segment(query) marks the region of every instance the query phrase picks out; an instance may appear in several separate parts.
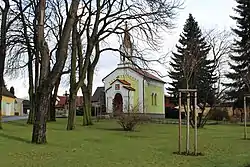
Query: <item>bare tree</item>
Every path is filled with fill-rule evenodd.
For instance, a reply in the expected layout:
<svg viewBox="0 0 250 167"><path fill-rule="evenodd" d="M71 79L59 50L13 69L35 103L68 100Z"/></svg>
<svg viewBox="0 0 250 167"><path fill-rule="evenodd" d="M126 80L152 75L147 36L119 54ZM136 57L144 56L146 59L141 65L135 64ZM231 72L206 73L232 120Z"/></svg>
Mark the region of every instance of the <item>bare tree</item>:
<svg viewBox="0 0 250 167"><path fill-rule="evenodd" d="M209 96L209 92L205 92L203 101L199 101L201 102L197 106L193 106L191 109L192 112L194 107L199 107L200 112L198 116L198 125L197 123L198 128L200 128L204 127L204 126L211 115L211 111L213 111L216 106L222 102L223 102L224 97L224 93L227 88L228 87L225 87L221 88L222 82L220 81L224 78L224 73L223 69L225 68L225 64L227 63L227 59L232 52L231 48L232 46L232 33L229 32L225 30L211 29L213 30L205 31L204 33L204 37L206 41L209 45L211 49L209 55L210 53L210 58L213 62L214 70L214 72L217 78L217 82L214 86L215 90L215 96L213 100ZM191 124L193 128L194 126L194 121L195 120L191 119ZM207 107L209 107L208 111L207 112ZM211 101L208 103L206 102Z"/></svg>
<svg viewBox="0 0 250 167"><path fill-rule="evenodd" d="M34 124L35 100L35 96L39 83L38 83L40 71L39 69L41 61L41 58L38 51L38 46L36 42L37 34L36 22L37 16L37 4L35 1L25 0L15 0L15 6L13 6L15 13L20 13L18 20L15 24L10 31L11 37L8 41L9 46L8 55L7 71L6 72L10 75L20 75L21 73L25 73L28 67L29 85L29 96L31 108L27 122L29 124ZM56 60L55 52L56 52L58 45L57 43L62 35L63 25L65 21L65 17L67 9L64 0L54 0L48 2L46 11L45 16L45 38L51 48L49 52L50 58L49 68L55 64ZM47 114L47 121L55 121L55 103L60 82L60 77L55 85L53 93L50 100L51 104ZM69 70L62 72L62 74L68 74ZM27 10L23 11L23 8Z"/></svg>
<svg viewBox="0 0 250 167"><path fill-rule="evenodd" d="M113 0L98 0L94 1L84 1L84 5L86 12L83 14L86 19L83 23L79 22L79 26L80 28L78 37L80 37L82 42L78 42L78 48L85 49L79 52L83 58L79 59L79 79L78 84L75 88L81 87L84 98L84 112L83 125L92 125L91 116L91 99L93 79L94 70L99 60L100 55L104 52L109 50L121 53L120 48L108 47L103 47L103 44L108 41L112 37L124 34L124 22L129 21L132 25L128 30L132 34L136 34L135 37L137 41L144 42L145 46L155 50L159 41L159 29L164 30L172 28L174 19L176 14L176 10L180 8L181 2L177 0L175 1L165 1L161 0L157 1L146 0L136 1L132 0L132 1L123 0L119 1ZM138 54L134 54L133 58L141 61L142 62L150 62L138 52ZM136 64L135 61L131 63ZM82 47L86 45L86 48Z"/></svg>
<svg viewBox="0 0 250 167"><path fill-rule="evenodd" d="M29 88L29 96L31 107L28 118L27 123L32 125L34 122L35 98L35 94L37 86L38 80L39 70L38 72L39 56L37 46L34 42L37 34L35 26L36 16L36 7L35 9L36 4L34 1L26 0L14 0L12 4L13 4L12 11L18 16L16 21L14 25L10 31L10 35L8 39L8 47L9 47L8 51L7 68L6 73L10 76L16 77L18 75L26 73L26 69L28 70ZM33 63L35 60L35 69ZM35 77L35 82L34 80Z"/></svg>
<svg viewBox="0 0 250 167"><path fill-rule="evenodd" d="M10 29L13 23L16 21L20 14L15 14L11 9L11 0L4 0L3 3L0 4L1 18L1 23L0 46L0 130L2 127L1 121L2 117L2 89L4 85L4 74L5 62L8 44L8 37ZM22 12L26 9L25 7Z"/></svg>
<svg viewBox="0 0 250 167"><path fill-rule="evenodd" d="M69 103L69 113L68 117L67 130L73 130L75 127L76 106L76 100L77 92L79 88L79 83L76 82L76 73L77 67L76 69L77 57L80 55L77 55L78 51L77 46L77 35L79 35L77 31L77 19L73 27L72 34L72 48L71 61L71 65L70 82L70 86ZM82 56L81 54L80 57Z"/></svg>
<svg viewBox="0 0 250 167"><path fill-rule="evenodd" d="M0 129L2 129L2 110L2 88L4 85L4 75L3 77L4 71L4 67L6 55L6 51L7 47L6 42L7 39L6 39L8 28L10 25L8 23L8 15L10 7L10 3L9 0L4 0L4 7L1 6L1 17L2 15L1 22L1 30L0 47Z"/></svg>
<svg viewBox="0 0 250 167"><path fill-rule="evenodd" d="M29 116L27 122L29 124L33 124L34 122L35 101L35 94L37 86L37 84L34 84L33 60L35 59L36 64L35 71L35 79L36 77L35 83L37 83L38 73L37 67L39 59L38 54L38 52L36 46L38 45L34 45L36 30L32 22L31 23L29 19L28 19L30 15L33 16L30 12L31 11L27 12L27 14L28 16L25 15L25 12L21 12L22 10L23 4L25 4L25 2L20 0L17 3L17 5L20 13L20 20L22 24L23 32L23 38L25 42L24 45L27 50L28 58L27 66L28 66L29 86L29 97L31 109L30 110ZM34 6L35 5L31 3L33 2L26 2L27 4L31 6L30 11L31 9L34 11L35 11ZM34 22L35 21L35 17L31 17L34 19L32 21Z"/></svg>
<svg viewBox="0 0 250 167"><path fill-rule="evenodd" d="M216 28L214 28L209 30L204 30L204 34L206 41L210 46L211 48L210 52L211 58L214 62L214 65L216 69L215 71L218 77L218 81L217 86L218 90L216 91L220 92L221 90L222 80L225 74L226 70L226 64L228 64L228 59L232 51L233 33L224 29L225 30L220 30Z"/></svg>
<svg viewBox="0 0 250 167"><path fill-rule="evenodd" d="M75 17L78 10L79 0L72 1L63 27L62 34L58 42L58 47L56 51L56 61L50 72L49 68L50 58L48 45L44 37L44 24L45 10L46 0L40 0L37 7L38 7L37 28L38 33L36 43L38 44L39 52L41 59L40 76L39 81L39 85L36 94L36 98L37 106L35 114L35 122L33 128L32 142L37 143L46 143L46 117L48 110L51 93L64 67L67 56L68 49L68 45L72 28L75 21Z"/></svg>

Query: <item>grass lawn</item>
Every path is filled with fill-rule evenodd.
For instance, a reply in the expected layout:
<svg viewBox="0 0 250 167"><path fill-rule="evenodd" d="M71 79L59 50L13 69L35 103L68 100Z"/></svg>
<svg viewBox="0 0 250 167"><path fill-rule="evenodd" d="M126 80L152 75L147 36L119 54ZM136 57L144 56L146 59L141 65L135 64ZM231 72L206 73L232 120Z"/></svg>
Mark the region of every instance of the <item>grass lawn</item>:
<svg viewBox="0 0 250 167"><path fill-rule="evenodd" d="M206 156L192 157L174 155L173 152L177 150L177 145L178 129L176 125L152 124L146 124L139 126L136 132L128 132L118 131L119 125L113 121L103 121L96 123L91 127L84 127L80 126L80 118L78 121L77 129L73 131L65 131L66 119L58 119L57 122L48 124L48 132L47 134L48 144L44 145L38 145L30 144L32 126L26 125L24 121L11 122L3 124L4 130L0 132L0 167L176 167L178 166L185 167L244 167L250 163L250 140L246 141L242 140L243 130L243 126L223 125L210 125L203 129L199 130L199 150ZM184 141L185 137L183 135L183 147L185 142ZM192 136L191 141L194 141ZM185 132L183 127L183 133Z"/></svg>

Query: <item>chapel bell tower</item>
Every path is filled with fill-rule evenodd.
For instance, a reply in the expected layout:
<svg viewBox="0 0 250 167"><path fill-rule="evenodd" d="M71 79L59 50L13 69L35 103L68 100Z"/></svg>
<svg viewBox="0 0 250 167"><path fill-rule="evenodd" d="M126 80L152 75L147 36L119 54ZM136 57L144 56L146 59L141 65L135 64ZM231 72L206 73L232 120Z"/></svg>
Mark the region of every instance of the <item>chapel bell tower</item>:
<svg viewBox="0 0 250 167"><path fill-rule="evenodd" d="M120 55L120 65L131 64L132 64L133 58L132 56L133 52L133 47L128 29L127 22L125 22L124 37L122 43L122 45L120 45L120 50L122 53Z"/></svg>

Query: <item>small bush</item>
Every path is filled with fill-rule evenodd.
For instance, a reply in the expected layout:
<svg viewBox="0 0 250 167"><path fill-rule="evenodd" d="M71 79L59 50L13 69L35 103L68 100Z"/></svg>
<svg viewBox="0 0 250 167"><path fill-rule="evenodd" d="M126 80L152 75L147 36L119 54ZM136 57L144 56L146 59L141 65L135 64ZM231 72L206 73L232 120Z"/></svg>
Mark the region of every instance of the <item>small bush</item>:
<svg viewBox="0 0 250 167"><path fill-rule="evenodd" d="M118 116L118 121L117 121L123 129L125 131L134 131L137 125L141 124L150 120L151 119L147 116L142 114L133 113L129 113L125 114L123 113Z"/></svg>
<svg viewBox="0 0 250 167"><path fill-rule="evenodd" d="M229 122L234 124L239 122L239 118L238 120L237 116L233 115L235 116L231 116L229 119Z"/></svg>
<svg viewBox="0 0 250 167"><path fill-rule="evenodd" d="M218 108L214 108L211 112L210 110L211 114L210 112L210 119L212 120L221 121L226 119L227 121L229 118L229 116L227 110Z"/></svg>

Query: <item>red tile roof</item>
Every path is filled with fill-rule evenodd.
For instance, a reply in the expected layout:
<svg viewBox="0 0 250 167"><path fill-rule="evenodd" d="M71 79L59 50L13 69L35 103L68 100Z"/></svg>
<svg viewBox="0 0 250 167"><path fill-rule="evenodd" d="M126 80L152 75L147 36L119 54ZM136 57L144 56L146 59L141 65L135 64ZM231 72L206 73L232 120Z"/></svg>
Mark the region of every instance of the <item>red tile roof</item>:
<svg viewBox="0 0 250 167"><path fill-rule="evenodd" d="M118 81L123 84L126 85L131 85L128 81L119 79L117 79L113 81L110 85L111 85L115 82Z"/></svg>
<svg viewBox="0 0 250 167"><path fill-rule="evenodd" d="M55 106L56 108L60 108L65 106L66 102L66 96L57 96L59 100L57 100L57 104Z"/></svg>
<svg viewBox="0 0 250 167"><path fill-rule="evenodd" d="M64 108L66 104L66 96L58 96L59 99L58 102L55 107L58 108ZM77 96L76 99L76 107L82 107L83 105L83 96Z"/></svg>
<svg viewBox="0 0 250 167"><path fill-rule="evenodd" d="M166 83L164 81L157 77L144 70L133 68L132 68L134 71L146 77L157 81L163 82Z"/></svg>
<svg viewBox="0 0 250 167"><path fill-rule="evenodd" d="M118 79L122 84L127 85L132 85L130 83L125 80L122 80Z"/></svg>
<svg viewBox="0 0 250 167"><path fill-rule="evenodd" d="M132 87L130 86L123 86L124 88L130 90L130 91L134 91L136 90Z"/></svg>

